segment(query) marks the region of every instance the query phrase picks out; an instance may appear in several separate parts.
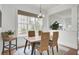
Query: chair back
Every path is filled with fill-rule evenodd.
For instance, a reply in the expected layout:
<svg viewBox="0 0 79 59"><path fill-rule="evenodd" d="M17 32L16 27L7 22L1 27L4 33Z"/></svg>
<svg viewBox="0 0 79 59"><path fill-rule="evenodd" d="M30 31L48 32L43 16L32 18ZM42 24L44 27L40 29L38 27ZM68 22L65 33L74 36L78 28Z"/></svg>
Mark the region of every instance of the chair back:
<svg viewBox="0 0 79 59"><path fill-rule="evenodd" d="M40 47L41 51L47 50L48 48L49 41L50 37L50 33L48 32L42 32L41 35Z"/></svg>
<svg viewBox="0 0 79 59"><path fill-rule="evenodd" d="M54 46L58 45L58 42L59 32L53 32L52 41L52 46Z"/></svg>
<svg viewBox="0 0 79 59"><path fill-rule="evenodd" d="M28 31L28 37L34 37L35 35L35 31Z"/></svg>
<svg viewBox="0 0 79 59"><path fill-rule="evenodd" d="M2 40L7 41L9 41L9 37L7 33L3 32L1 34Z"/></svg>
<svg viewBox="0 0 79 59"><path fill-rule="evenodd" d="M42 32L43 31L39 31L38 34L40 36Z"/></svg>

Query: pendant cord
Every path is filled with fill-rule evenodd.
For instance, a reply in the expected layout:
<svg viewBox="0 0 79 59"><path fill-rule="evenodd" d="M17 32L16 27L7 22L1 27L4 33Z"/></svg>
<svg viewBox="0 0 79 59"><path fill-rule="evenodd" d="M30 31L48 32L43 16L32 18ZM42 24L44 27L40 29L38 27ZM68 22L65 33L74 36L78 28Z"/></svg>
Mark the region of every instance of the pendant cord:
<svg viewBox="0 0 79 59"><path fill-rule="evenodd" d="M41 3L40 5L40 14L41 12Z"/></svg>

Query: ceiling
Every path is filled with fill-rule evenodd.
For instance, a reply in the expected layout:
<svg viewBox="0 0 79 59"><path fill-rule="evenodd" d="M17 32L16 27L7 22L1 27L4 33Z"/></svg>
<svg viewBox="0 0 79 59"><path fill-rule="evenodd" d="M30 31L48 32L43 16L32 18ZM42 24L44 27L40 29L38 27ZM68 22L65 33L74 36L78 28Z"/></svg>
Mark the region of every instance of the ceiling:
<svg viewBox="0 0 79 59"><path fill-rule="evenodd" d="M42 10L46 10L50 9L59 5L60 4L41 4L41 6ZM29 6L38 10L40 9L40 4L30 4L27 6Z"/></svg>
<svg viewBox="0 0 79 59"><path fill-rule="evenodd" d="M41 5L41 9L43 10L47 10L55 7L61 4L4 4L4 5L11 6L16 6L23 7L27 7L32 9L39 10L40 9L40 5Z"/></svg>
<svg viewBox="0 0 79 59"><path fill-rule="evenodd" d="M66 10L56 13L52 15L51 16L55 15L54 16L66 17L71 17L71 11L73 10L69 9L66 9Z"/></svg>

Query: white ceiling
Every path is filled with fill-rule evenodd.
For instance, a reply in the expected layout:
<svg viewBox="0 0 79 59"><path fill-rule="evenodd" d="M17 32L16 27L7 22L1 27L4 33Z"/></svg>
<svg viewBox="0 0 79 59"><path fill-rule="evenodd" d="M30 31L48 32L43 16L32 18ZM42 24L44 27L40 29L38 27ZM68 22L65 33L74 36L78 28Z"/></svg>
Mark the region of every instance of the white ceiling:
<svg viewBox="0 0 79 59"><path fill-rule="evenodd" d="M72 12L71 9L66 9L66 10L53 14L50 16L50 19L56 20L60 20L58 21L62 22L62 20L68 21L70 24L72 19L71 12Z"/></svg>
<svg viewBox="0 0 79 59"><path fill-rule="evenodd" d="M66 10L53 14L55 15L63 17L70 17L71 15L71 9L66 9Z"/></svg>
<svg viewBox="0 0 79 59"><path fill-rule="evenodd" d="M19 7L23 8L28 9L28 8L33 11L34 10L38 12L39 12L40 8L40 4L3 4L4 7L4 5L7 6L11 6L12 7L13 6L17 8ZM63 5L64 4L41 4L42 12L45 12L51 9L51 8L55 8L55 7ZM67 11L63 11L56 14L58 15L65 16L66 14L66 16L71 14L70 10L65 10ZM52 11L53 11L53 10L52 9ZM54 15L55 15L55 14L54 13Z"/></svg>
<svg viewBox="0 0 79 59"><path fill-rule="evenodd" d="M44 10L47 10L52 8L58 6L58 4L41 4L41 8ZM27 6L29 6L38 10L40 9L40 4L30 4Z"/></svg>
<svg viewBox="0 0 79 59"><path fill-rule="evenodd" d="M32 9L39 10L40 8L40 4L3 4L5 5L12 6L16 6L14 7L18 6L22 7L20 6L25 6ZM42 10L46 10L45 11L49 9L53 8L61 4L41 4L41 6Z"/></svg>

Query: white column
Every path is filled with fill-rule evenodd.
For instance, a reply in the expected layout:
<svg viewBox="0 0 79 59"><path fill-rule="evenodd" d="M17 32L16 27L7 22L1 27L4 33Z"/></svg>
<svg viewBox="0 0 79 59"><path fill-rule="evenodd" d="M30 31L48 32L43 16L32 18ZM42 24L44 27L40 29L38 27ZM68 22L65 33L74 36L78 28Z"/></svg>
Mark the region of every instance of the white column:
<svg viewBox="0 0 79 59"><path fill-rule="evenodd" d="M77 49L77 15L78 17L77 11L78 13L77 9L77 5L75 5L72 9L72 26L71 30L74 31L74 40L73 40L75 45L74 45Z"/></svg>
<svg viewBox="0 0 79 59"><path fill-rule="evenodd" d="M49 22L48 15L46 14L44 19L43 20L43 29L44 31L48 31L49 29L49 25L48 22L49 24L48 20Z"/></svg>
<svg viewBox="0 0 79 59"><path fill-rule="evenodd" d="M72 18L72 29L70 30L75 31L77 31L77 5L75 5L72 9L72 16L71 14Z"/></svg>

